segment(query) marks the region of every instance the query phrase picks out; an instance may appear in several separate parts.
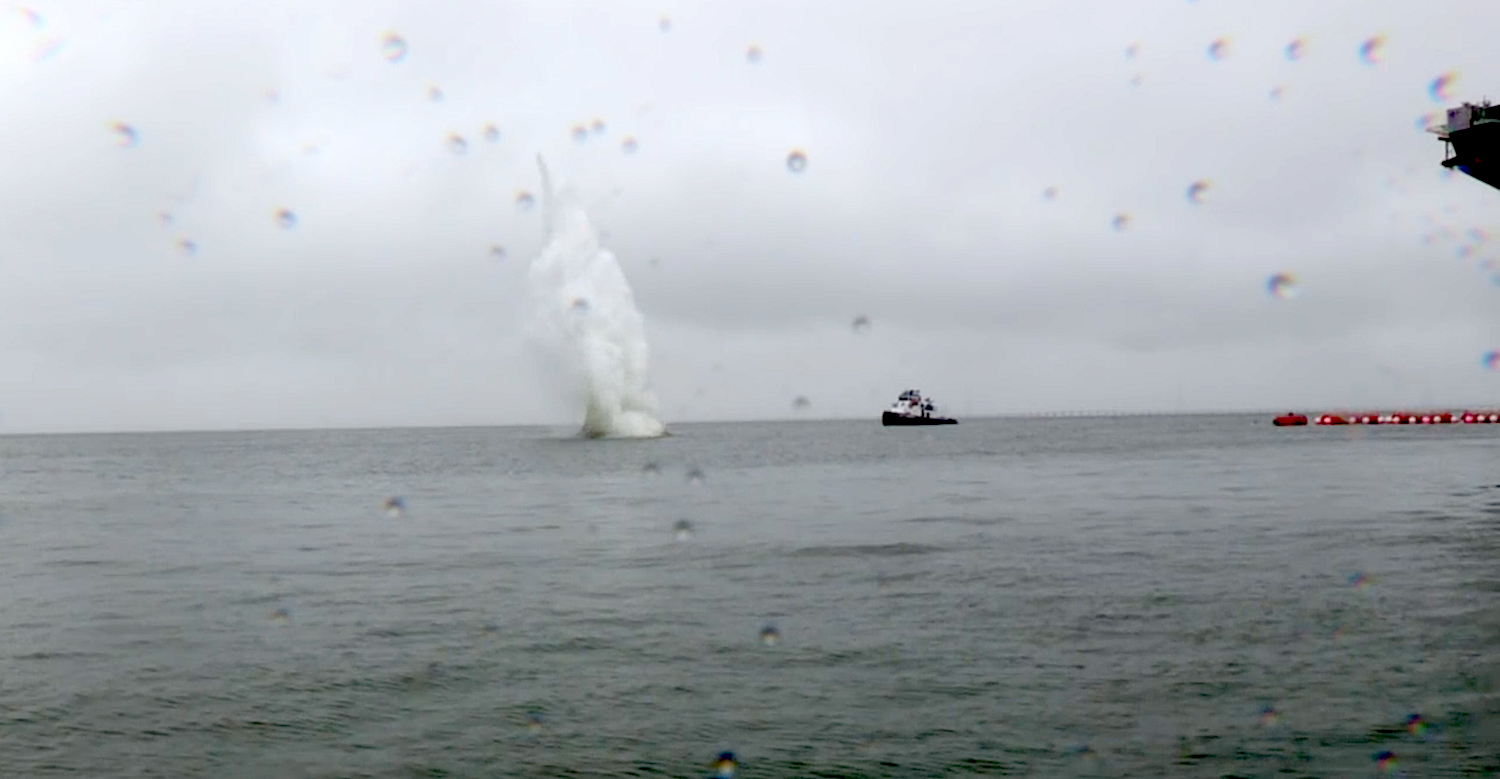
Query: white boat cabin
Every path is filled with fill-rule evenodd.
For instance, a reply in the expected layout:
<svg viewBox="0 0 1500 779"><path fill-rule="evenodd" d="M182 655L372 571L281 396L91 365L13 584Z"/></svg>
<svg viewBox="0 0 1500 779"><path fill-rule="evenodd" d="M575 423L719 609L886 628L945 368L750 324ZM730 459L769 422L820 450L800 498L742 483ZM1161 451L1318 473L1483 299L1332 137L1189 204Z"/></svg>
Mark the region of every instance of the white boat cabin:
<svg viewBox="0 0 1500 779"><path fill-rule="evenodd" d="M923 398L919 390L910 389L903 392L888 410L893 413L911 417L928 417L935 415L935 406L930 398Z"/></svg>

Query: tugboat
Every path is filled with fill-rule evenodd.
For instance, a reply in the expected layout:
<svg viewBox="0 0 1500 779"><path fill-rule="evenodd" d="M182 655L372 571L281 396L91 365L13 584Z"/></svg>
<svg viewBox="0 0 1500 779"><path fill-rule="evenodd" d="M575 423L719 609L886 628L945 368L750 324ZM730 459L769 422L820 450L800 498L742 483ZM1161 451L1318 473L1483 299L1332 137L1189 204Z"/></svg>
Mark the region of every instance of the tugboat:
<svg viewBox="0 0 1500 779"><path fill-rule="evenodd" d="M902 392L898 398L882 415L882 426L920 426L957 424L957 419L936 414L932 399L923 397L919 391L914 389Z"/></svg>

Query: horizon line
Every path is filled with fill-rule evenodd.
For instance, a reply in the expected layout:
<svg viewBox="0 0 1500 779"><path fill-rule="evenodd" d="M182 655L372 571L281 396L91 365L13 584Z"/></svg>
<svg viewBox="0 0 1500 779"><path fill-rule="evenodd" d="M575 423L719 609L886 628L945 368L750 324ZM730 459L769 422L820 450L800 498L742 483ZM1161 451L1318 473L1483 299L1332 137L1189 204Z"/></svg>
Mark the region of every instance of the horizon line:
<svg viewBox="0 0 1500 779"><path fill-rule="evenodd" d="M257 433L352 432L399 430L439 430L576 427L581 423L553 422L520 423L391 424L377 425L364 424L280 427L196 427L176 428L8 431L0 424L0 438L11 437ZM1287 412L1282 406L1251 409L1133 410L1057 410L976 414L965 417L974 420L1151 417L1280 415ZM1322 412L1298 411L1290 412L1312 416L1319 413L1337 414L1422 413L1413 409L1459 413L1481 409L1500 411L1500 402L1487 404L1432 404L1388 405L1380 408L1350 406L1328 407ZM843 422L864 420L877 421L878 417L861 414L837 416L750 417L664 421L665 427L720 424Z"/></svg>

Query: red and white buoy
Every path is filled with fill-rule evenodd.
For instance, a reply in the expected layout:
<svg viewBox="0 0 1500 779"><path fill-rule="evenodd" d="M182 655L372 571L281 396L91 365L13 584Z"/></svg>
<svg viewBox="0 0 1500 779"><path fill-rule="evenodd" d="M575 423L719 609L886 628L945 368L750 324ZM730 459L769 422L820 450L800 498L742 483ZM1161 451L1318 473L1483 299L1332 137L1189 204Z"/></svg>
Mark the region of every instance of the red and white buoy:
<svg viewBox="0 0 1500 779"><path fill-rule="evenodd" d="M1487 410L1481 411L1466 410L1460 413L1431 411L1418 413L1410 412L1362 412L1346 414L1324 413L1313 418L1312 423L1320 426L1355 425L1404 425L1411 424L1424 425L1461 423L1466 424L1500 424L1500 411ZM1275 426L1301 426L1306 424L1307 416L1289 413L1274 418Z"/></svg>

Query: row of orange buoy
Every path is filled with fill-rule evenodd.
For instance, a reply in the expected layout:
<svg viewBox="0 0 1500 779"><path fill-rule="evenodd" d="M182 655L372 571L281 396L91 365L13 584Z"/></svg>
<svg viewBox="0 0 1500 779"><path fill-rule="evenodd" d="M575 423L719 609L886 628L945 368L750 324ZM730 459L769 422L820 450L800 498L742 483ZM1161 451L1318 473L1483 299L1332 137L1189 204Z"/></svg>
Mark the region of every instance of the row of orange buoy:
<svg viewBox="0 0 1500 779"><path fill-rule="evenodd" d="M1464 411L1460 413L1438 412L1412 413L1408 412L1352 414L1348 415L1326 414L1317 417L1313 424L1322 425L1338 425L1361 424L1367 425L1400 424L1477 424L1500 423L1500 411ZM1276 419L1277 426L1308 424L1302 415L1287 415ZM1300 418L1301 422L1295 421Z"/></svg>

